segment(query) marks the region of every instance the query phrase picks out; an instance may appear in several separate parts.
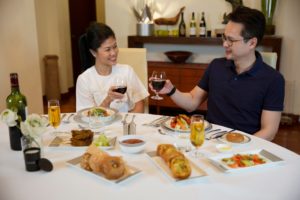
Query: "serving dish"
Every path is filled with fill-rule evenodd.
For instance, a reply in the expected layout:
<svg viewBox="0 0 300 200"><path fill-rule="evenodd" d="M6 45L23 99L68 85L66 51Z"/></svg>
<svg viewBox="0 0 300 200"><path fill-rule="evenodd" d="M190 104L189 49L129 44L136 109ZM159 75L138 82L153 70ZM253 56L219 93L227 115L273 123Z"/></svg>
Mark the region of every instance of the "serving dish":
<svg viewBox="0 0 300 200"><path fill-rule="evenodd" d="M132 166L126 164L125 172L124 175L117 179L108 179L101 173L97 173L92 171L88 171L82 168L81 168L80 164L81 158L83 156L78 156L80 157L77 157L68 161L67 160L67 165L74 168L79 171L83 172L83 173L88 175L92 175L106 182L111 183L117 184L129 179L129 178L134 176L140 173L142 171Z"/></svg>
<svg viewBox="0 0 300 200"><path fill-rule="evenodd" d="M156 151L150 151L152 152L147 152L146 154L156 166L156 167L160 169L165 176L170 180L174 182L181 182L188 181L192 179L195 179L207 176L207 173L203 170L197 166L190 160L189 160L192 171L190 176L186 179L178 179L174 178L171 171L163 159L156 154Z"/></svg>
<svg viewBox="0 0 300 200"><path fill-rule="evenodd" d="M184 130L177 128L172 128L171 126L171 122L173 118L169 118L169 119L163 122L162 125L166 128L173 131L180 132L188 133L190 132L190 128L189 128L185 130ZM211 124L207 121L206 120L204 121L205 131L211 130L210 129L212 128L212 124Z"/></svg>
<svg viewBox="0 0 300 200"><path fill-rule="evenodd" d="M233 172L242 171L251 169L255 169L268 166L272 166L277 165L283 163L284 160L266 150L262 149L258 149L256 150L248 151L236 153L217 155L219 156L210 157L208 158L212 164L220 169L226 173ZM238 154L244 156L252 155L256 155L259 158L263 159L264 163L254 165L254 164L249 166L239 167L240 166L234 168L229 166L228 162L223 161L223 159L228 159L232 157L237 155Z"/></svg>
<svg viewBox="0 0 300 200"><path fill-rule="evenodd" d="M65 148L69 149L73 148L78 149L85 149L88 147L86 146L72 146L70 142L71 137L72 137L71 133L67 132L63 133L60 133L59 136L57 136L49 143L48 147L53 148ZM109 143L111 145L107 146L99 146L100 149L104 150L108 150L114 148L116 141L116 137L108 137ZM97 135L98 134L94 135L94 139L92 140L96 140L97 136Z"/></svg>
<svg viewBox="0 0 300 200"><path fill-rule="evenodd" d="M246 144L250 142L251 142L251 138L248 136L244 134L241 134L244 136L244 140L241 142L231 142L226 139L226 135L229 133L227 133L223 135L222 136L217 138L217 140L223 143L226 143L232 145L239 145Z"/></svg>

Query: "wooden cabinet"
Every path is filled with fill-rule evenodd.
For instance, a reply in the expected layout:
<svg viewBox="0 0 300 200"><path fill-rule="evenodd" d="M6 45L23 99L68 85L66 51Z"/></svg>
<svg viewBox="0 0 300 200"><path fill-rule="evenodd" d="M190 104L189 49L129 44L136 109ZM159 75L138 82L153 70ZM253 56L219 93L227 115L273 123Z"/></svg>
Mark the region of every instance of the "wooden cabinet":
<svg viewBox="0 0 300 200"><path fill-rule="evenodd" d="M205 70L207 66L207 64L192 63L186 63L180 64L165 62L155 62L149 61L148 64L148 76L150 77L153 71L165 71L168 79L170 79L173 84L181 91L184 92L188 92L194 88L196 86L203 75ZM159 111L159 107L178 108L178 107L169 97L165 96L164 95L164 100L159 101L149 98L149 105L152 106L157 106L158 108L158 113ZM205 110L207 109L206 105L206 101L205 103L200 106L199 105L199 110ZM155 94L151 92L150 93L152 97Z"/></svg>

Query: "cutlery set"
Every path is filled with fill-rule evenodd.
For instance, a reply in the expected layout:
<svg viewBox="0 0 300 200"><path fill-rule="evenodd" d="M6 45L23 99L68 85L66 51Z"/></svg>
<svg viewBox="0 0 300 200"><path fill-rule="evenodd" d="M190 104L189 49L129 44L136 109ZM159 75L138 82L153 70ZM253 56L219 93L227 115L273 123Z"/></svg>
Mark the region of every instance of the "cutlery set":
<svg viewBox="0 0 300 200"><path fill-rule="evenodd" d="M217 131L216 133L211 134L204 139L209 140L210 140L219 138L228 133L235 131L235 129L234 129L227 131L219 131L220 129L215 129L217 130L212 130L207 133L209 133Z"/></svg>
<svg viewBox="0 0 300 200"><path fill-rule="evenodd" d="M158 127L164 122L167 121L170 117L168 116L161 116L163 117L159 117L159 118L154 120L149 123L145 123L141 125L145 126L149 126Z"/></svg>

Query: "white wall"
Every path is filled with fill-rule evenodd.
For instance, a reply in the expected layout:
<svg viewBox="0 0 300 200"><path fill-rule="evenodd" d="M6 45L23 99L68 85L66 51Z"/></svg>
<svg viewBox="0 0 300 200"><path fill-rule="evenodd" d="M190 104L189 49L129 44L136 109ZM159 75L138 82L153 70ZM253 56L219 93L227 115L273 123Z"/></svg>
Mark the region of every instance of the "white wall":
<svg viewBox="0 0 300 200"><path fill-rule="evenodd" d="M21 92L27 97L29 112L32 113L34 112L39 113L43 113L42 96L42 92L39 59L37 32L35 10L34 0L0 0L0 45L0 86L1 84L0 93L0 111L6 107L5 100L10 92L10 85L9 74L16 71L19 75L19 80Z"/></svg>
<svg viewBox="0 0 300 200"><path fill-rule="evenodd" d="M61 93L67 93L69 88L73 86L73 77L72 62L71 51L70 30L69 13L68 0L54 0L48 1L42 0L35 0L36 7L37 25L38 36L39 46L39 59L41 71L43 90L43 94L45 94L45 68L44 64L43 59L45 55L57 55L59 58L58 62L59 66L59 76Z"/></svg>
<svg viewBox="0 0 300 200"><path fill-rule="evenodd" d="M280 71L284 75L287 85L294 84L294 88L289 86L287 89L287 100L289 104L287 112L295 114L300 114L300 79L296 80L300 70L299 66L300 64L300 37L298 36L300 27L297 21L300 17L300 0L283 0L281 1L277 1L277 5L274 18L274 23L276 26L276 35L279 35L283 37L282 51L280 67L281 67ZM154 13L154 18L163 17L173 17L182 6L186 6L185 13L185 22L188 24L192 11L196 12L197 20L198 21L201 12L205 11L208 29L222 28L224 26L221 23L223 14L224 12L231 13L231 5L224 0L191 0L187 1L179 0L152 0L154 6L158 12ZM136 20L132 12L131 8L136 2L142 0L105 0L105 15L106 23L112 27L116 34L119 47L127 47L127 35L136 35ZM196 53L192 59L192 62L206 62L217 56L218 57L223 55L223 48L204 46L201 47L180 45L147 45L148 52L149 52L147 56L148 60L166 60L166 58L163 54L164 51L172 49L179 49L190 50ZM244 0L244 5L261 10L260 9L260 1L256 0Z"/></svg>

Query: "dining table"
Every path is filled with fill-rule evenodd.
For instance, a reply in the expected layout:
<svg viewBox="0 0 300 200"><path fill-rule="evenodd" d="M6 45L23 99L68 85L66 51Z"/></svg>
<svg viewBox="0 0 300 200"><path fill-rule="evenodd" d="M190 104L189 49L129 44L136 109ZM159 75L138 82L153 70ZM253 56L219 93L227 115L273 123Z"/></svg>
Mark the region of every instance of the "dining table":
<svg viewBox="0 0 300 200"><path fill-rule="evenodd" d="M225 141L217 139L205 140L204 144L199 148L200 157L196 157L192 154L193 148L189 140L189 134L171 130L161 126L148 126L144 124L159 118L162 115L129 113L127 117L129 122L135 116L134 121L136 125L135 135L141 135L146 143L144 151L137 153L126 153L121 151L118 139L124 134L123 121L125 113L117 113L115 118L94 131L104 133L108 138L116 137L116 144L110 149L104 149L109 154L115 156L121 156L127 165L134 167L139 173L129 177L120 182L109 181L101 177L72 165L69 161L84 154L88 147L58 146L52 148L49 144L61 133L68 134L73 130L89 128L88 123L80 119L77 113L73 113L69 122L62 122L56 130L50 125L42 136L42 145L41 150L43 158L47 158L53 165L53 171L47 172L42 170L31 172L25 170L23 151L14 151L10 149L8 126L0 121L0 200L57 200L61 199L68 200L97 200L101 199L118 200L124 199L129 200L188 200L200 199L249 200L300 200L300 156L289 150L274 143L249 134L237 131L248 136L249 142L242 144L232 144L232 152L220 153L215 146ZM173 179L149 156L149 152L155 152L158 144L172 144L178 147L183 147L186 158L198 169L202 170L203 174L195 177L182 180ZM240 170L231 170L227 171L219 167L213 162L212 158L245 152L257 151L264 150L279 158L280 162L274 162L258 167L250 167ZM211 123L210 130L218 129L228 132L230 128ZM71 112L65 115L70 116Z"/></svg>

